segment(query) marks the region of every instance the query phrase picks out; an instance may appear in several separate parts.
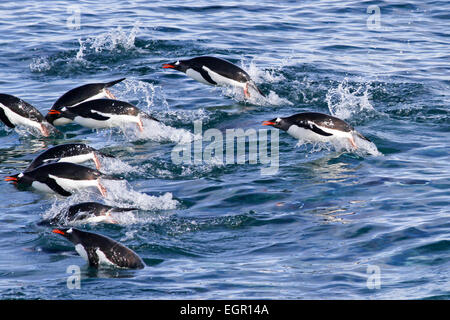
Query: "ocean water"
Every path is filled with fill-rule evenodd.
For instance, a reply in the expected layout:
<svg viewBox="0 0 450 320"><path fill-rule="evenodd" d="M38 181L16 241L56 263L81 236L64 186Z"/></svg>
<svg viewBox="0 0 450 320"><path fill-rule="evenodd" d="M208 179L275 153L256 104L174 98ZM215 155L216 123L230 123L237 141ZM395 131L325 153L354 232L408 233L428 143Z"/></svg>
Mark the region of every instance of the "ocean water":
<svg viewBox="0 0 450 320"><path fill-rule="evenodd" d="M11 130L0 124L0 172L3 177L23 170L38 153L53 145L80 141L116 156L116 160L102 159L104 171L122 180L107 182L108 198L86 192L66 198L19 190L2 180L0 199L0 298L7 299L449 299L450 295L450 197L449 139L450 71L450 4L446 1L161 1L53 1L0 2L0 92L16 95L46 113L60 95L81 84L128 78L111 89L118 98L130 102L161 120L164 125L147 124L143 134L131 128L95 131L72 124L60 128L65 137L40 138L23 129ZM120 206L135 207L139 209L116 217L116 224L82 223L75 227L110 236L137 252L147 265L144 270L91 269L75 251L73 245L38 222L55 215L69 205L89 200ZM330 113L345 120L373 142L356 141L360 147L356 153L343 145L307 145L282 132L262 126L263 121L307 111ZM266 96L244 100L241 91L206 86L172 70L163 69L161 64L201 55L212 55L227 59L246 69ZM255 130L257 137L249 138L242 160L225 161L225 156L178 163L173 156L177 146L209 145L204 135L209 129L225 142L227 129ZM249 143L258 140L268 142L270 164L259 150L255 162L249 160L256 153ZM79 268L81 280L79 289L67 285L72 266Z"/></svg>

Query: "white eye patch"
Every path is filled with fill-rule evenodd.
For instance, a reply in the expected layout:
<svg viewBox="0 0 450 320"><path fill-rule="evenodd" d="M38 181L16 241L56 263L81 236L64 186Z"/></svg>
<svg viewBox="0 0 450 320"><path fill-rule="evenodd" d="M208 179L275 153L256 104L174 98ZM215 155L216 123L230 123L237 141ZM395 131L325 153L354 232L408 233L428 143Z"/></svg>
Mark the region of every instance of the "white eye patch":
<svg viewBox="0 0 450 320"><path fill-rule="evenodd" d="M65 232L69 233L72 233L73 229L72 231L72 228L69 229Z"/></svg>

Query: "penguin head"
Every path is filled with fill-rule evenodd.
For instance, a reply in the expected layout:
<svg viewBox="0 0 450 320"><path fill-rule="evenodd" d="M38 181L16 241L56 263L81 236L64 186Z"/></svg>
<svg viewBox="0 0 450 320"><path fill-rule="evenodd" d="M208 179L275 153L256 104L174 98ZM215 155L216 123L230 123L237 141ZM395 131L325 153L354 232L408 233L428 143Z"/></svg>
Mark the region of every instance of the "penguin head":
<svg viewBox="0 0 450 320"><path fill-rule="evenodd" d="M189 67L189 64L182 60L179 60L174 62L166 64L163 64L163 68L171 68L185 73Z"/></svg>
<svg viewBox="0 0 450 320"><path fill-rule="evenodd" d="M66 238L68 240L75 244L81 243L80 234L81 233L79 230L72 228L58 228L51 231L54 233L59 234Z"/></svg>
<svg viewBox="0 0 450 320"><path fill-rule="evenodd" d="M285 119L283 118L278 117L268 121L265 121L264 120L263 125L269 125L282 130L287 131L291 125L291 123Z"/></svg>
<svg viewBox="0 0 450 320"><path fill-rule="evenodd" d="M75 114L69 111L67 107L64 107L60 109L58 108L51 108L45 118L50 124L55 125L65 124L74 120ZM64 119L69 119L67 120Z"/></svg>
<svg viewBox="0 0 450 320"><path fill-rule="evenodd" d="M32 179L25 174L23 173L19 173L21 174L17 174L5 177L5 179L4 180L12 183L12 184L24 186L24 187L31 186L33 179Z"/></svg>

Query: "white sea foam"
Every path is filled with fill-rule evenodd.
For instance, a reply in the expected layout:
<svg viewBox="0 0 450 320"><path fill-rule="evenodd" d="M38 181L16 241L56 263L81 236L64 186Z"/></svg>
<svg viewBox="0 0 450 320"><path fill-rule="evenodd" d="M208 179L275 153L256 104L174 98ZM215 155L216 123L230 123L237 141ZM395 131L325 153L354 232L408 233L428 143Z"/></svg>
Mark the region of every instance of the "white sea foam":
<svg viewBox="0 0 450 320"><path fill-rule="evenodd" d="M336 88L329 89L326 95L326 100L330 113L335 116L342 119L348 119L356 115L360 116L375 111L373 106L370 101L369 91L369 86L363 85L353 86L348 83L348 79L344 79Z"/></svg>

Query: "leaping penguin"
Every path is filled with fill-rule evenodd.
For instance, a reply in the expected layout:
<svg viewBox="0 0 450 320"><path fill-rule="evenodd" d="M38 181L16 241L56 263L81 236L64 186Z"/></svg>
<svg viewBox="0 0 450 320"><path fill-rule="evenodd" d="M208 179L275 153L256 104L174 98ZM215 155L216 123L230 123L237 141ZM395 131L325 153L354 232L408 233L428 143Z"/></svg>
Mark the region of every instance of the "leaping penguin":
<svg viewBox="0 0 450 320"><path fill-rule="evenodd" d="M86 101L103 98L116 99L116 98L111 92L108 88L112 87L116 84L121 82L127 78L122 78L120 79L105 83L92 83L83 85L70 90L61 96L53 105L51 109L54 110L60 110L64 107L70 108L79 104ZM59 114L54 113L52 114L47 114L46 118L48 122L54 125L63 125L72 122L72 120L60 116Z"/></svg>
<svg viewBox="0 0 450 320"><path fill-rule="evenodd" d="M79 143L70 143L55 146L44 151L32 161L25 171L30 171L44 164L47 164L55 162L61 162L82 163L91 160L95 163L97 170L99 170L101 166L99 159L99 156L108 157L114 158L114 156L103 153L85 144Z"/></svg>
<svg viewBox="0 0 450 320"><path fill-rule="evenodd" d="M117 213L138 210L138 208L127 208L115 207L106 205L96 202L83 202L69 207L63 210L55 217L41 222L40 225L45 225L49 224L54 225L64 223L81 222L79 221L88 222L101 222L116 223L112 217L110 213Z"/></svg>
<svg viewBox="0 0 450 320"><path fill-rule="evenodd" d="M159 122L160 121L142 111L138 108L131 104L123 101L107 99L98 99L87 101L70 108L64 107L60 110L52 109L49 112L50 115L55 114L65 118L67 118L83 126L94 129L104 128L119 127L129 123L135 123L138 127L140 131L143 131L143 124L142 119L148 119Z"/></svg>
<svg viewBox="0 0 450 320"><path fill-rule="evenodd" d="M57 162L40 166L33 170L6 177L4 181L9 181L22 187L30 187L35 190L48 193L56 193L65 196L70 196L74 192L90 188L97 188L103 196L107 197L107 191L100 181L101 178L114 179L103 174L99 171L88 167L68 162Z"/></svg>
<svg viewBox="0 0 450 320"><path fill-rule="evenodd" d="M296 139L308 141L313 143L318 142L328 142L334 138L343 139L347 139L354 148L358 149L353 136L354 134L361 138L370 142L370 140L365 137L344 121L333 116L321 113L314 112L298 113L288 117L279 117L268 121L264 121L262 125L269 125L287 132Z"/></svg>
<svg viewBox="0 0 450 320"><path fill-rule="evenodd" d="M108 237L94 233L83 231L73 228L59 228L51 230L53 233L61 235L74 244L78 254L88 262L90 266L97 268L101 266L112 266L121 268L136 269L141 269L145 267L145 265L141 258L132 250L116 241Z"/></svg>
<svg viewBox="0 0 450 320"><path fill-rule="evenodd" d="M263 96L265 96L257 86L246 71L226 60L214 57L206 56L202 56L186 60L180 60L163 65L163 68L171 68L183 72L188 76L200 82L208 85L227 86L239 87L243 88L245 97L250 98L249 86L260 93Z"/></svg>
<svg viewBox="0 0 450 320"><path fill-rule="evenodd" d="M51 124L47 122L43 115L32 105L19 98L8 94L0 94L0 118L3 123L10 128L14 128L17 126L23 126L36 129L45 137L59 132Z"/></svg>

